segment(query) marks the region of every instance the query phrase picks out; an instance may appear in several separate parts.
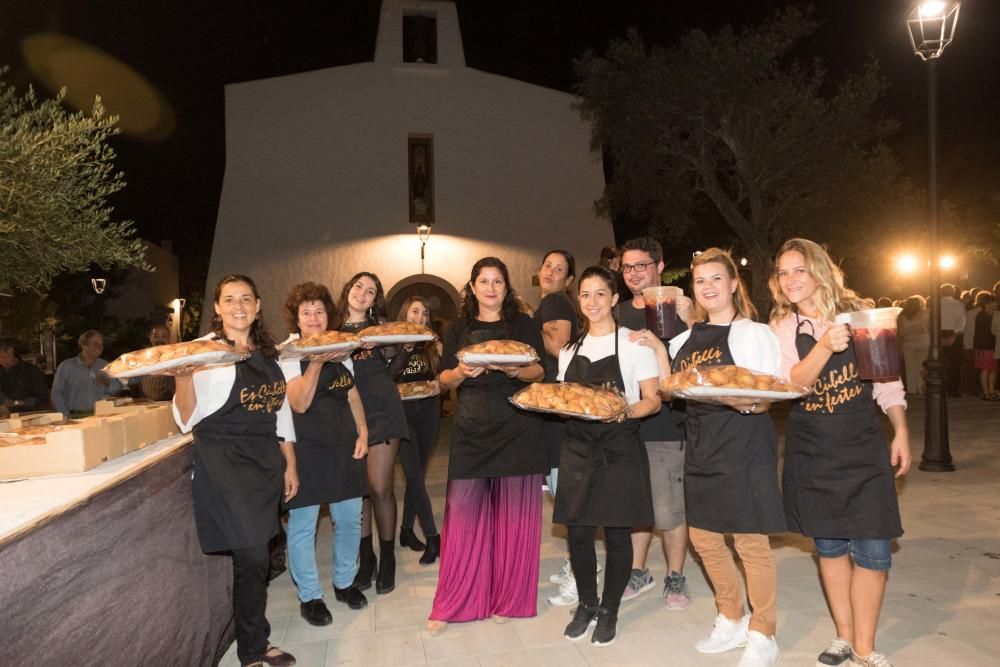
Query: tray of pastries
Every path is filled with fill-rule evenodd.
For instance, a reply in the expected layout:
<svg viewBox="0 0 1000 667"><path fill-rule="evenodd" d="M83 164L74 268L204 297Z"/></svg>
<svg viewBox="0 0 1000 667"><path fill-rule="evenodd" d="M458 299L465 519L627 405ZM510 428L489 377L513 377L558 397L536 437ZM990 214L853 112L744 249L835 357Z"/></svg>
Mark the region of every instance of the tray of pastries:
<svg viewBox="0 0 1000 667"><path fill-rule="evenodd" d="M247 349L234 348L224 342L216 340L195 340L173 344L157 346L123 354L103 369L110 377L123 378L159 374L172 369L185 366L200 366L241 361L249 357L250 353Z"/></svg>
<svg viewBox="0 0 1000 667"><path fill-rule="evenodd" d="M417 381L413 382L398 383L397 388L402 401L417 400L427 398L439 395L441 389L436 381Z"/></svg>
<svg viewBox="0 0 1000 667"><path fill-rule="evenodd" d="M298 358L334 352L347 352L359 348L362 344L361 338L357 334L338 331L327 331L327 332L306 338L299 338L290 340L281 346L281 358L285 359L292 358Z"/></svg>
<svg viewBox="0 0 1000 667"><path fill-rule="evenodd" d="M455 355L461 361L470 365L528 365L539 360L536 350L531 346L523 342L511 340L492 340L462 348Z"/></svg>
<svg viewBox="0 0 1000 667"><path fill-rule="evenodd" d="M432 330L425 326L407 322L389 322L364 328L356 334L361 338L363 343L372 343L378 345L385 345L420 342L433 340L437 337Z"/></svg>
<svg viewBox="0 0 1000 667"><path fill-rule="evenodd" d="M615 390L569 382L560 383L534 383L514 394L510 399L511 403L520 408L527 410L595 421L609 421L627 416L628 406L624 397Z"/></svg>
<svg viewBox="0 0 1000 667"><path fill-rule="evenodd" d="M754 371L734 365L720 365L716 366L694 366L673 374L660 383L661 392L671 397L677 397L709 403L729 405L751 401L763 404L799 398L811 392L809 387L796 385L779 377Z"/></svg>

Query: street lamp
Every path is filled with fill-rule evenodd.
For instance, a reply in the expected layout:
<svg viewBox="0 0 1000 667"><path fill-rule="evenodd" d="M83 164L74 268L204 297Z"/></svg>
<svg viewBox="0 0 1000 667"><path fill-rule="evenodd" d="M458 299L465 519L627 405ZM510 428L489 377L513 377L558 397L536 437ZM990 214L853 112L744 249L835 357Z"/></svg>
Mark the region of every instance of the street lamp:
<svg viewBox="0 0 1000 667"><path fill-rule="evenodd" d="M425 273L424 267L425 253L425 247L431 232L431 226L428 224L419 224L417 227L417 234L421 244L420 247L421 274Z"/></svg>
<svg viewBox="0 0 1000 667"><path fill-rule="evenodd" d="M935 0L921 3L912 10L907 20L910 41L915 54L927 63L928 87L928 208L930 257L939 257L939 226L937 180L937 115L936 62L953 39L960 10L960 3ZM943 385L945 363L941 357L941 333L940 262L931 261L929 274L931 299L930 346L928 357L924 364L926 371L926 395L925 444L919 468L925 471L954 471L948 437L947 398Z"/></svg>

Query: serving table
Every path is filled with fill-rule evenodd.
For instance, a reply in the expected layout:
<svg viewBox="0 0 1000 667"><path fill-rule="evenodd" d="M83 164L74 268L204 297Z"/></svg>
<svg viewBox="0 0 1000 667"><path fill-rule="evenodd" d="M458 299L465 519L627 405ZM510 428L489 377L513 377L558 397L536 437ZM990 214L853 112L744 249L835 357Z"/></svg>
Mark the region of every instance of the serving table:
<svg viewBox="0 0 1000 667"><path fill-rule="evenodd" d="M231 566L229 558L202 554L196 533L191 495L192 445L191 435L175 435L79 474L46 476L0 484L0 635L3 639L0 662L9 665L216 665L232 641Z"/></svg>

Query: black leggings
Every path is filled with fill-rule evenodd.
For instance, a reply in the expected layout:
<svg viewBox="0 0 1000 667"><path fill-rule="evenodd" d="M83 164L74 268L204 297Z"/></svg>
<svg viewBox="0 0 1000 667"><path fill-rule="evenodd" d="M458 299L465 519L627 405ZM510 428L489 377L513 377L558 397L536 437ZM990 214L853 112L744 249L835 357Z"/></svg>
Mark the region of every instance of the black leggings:
<svg viewBox="0 0 1000 667"><path fill-rule="evenodd" d="M633 551L631 537L632 527L605 527L606 551L605 582L601 606L617 614L631 571ZM597 592L597 561L595 548L596 526L571 525L567 527L570 560L577 586L580 602L587 606L596 606L599 602Z"/></svg>
<svg viewBox="0 0 1000 667"><path fill-rule="evenodd" d="M263 544L232 550L233 584L232 592L234 621L237 644L237 655L242 665L263 660L267 648L270 631L270 627L265 615L267 595L267 578L270 567L270 555L269 544Z"/></svg>
<svg viewBox="0 0 1000 667"><path fill-rule="evenodd" d="M401 444L399 452L399 458L406 481L401 529L413 530L415 515L419 518L424 537L434 536L438 534L431 504L425 483L426 466L437 435L440 417L440 404L436 397L405 402L404 406L410 431L412 437Z"/></svg>
<svg viewBox="0 0 1000 667"><path fill-rule="evenodd" d="M372 534L371 514L374 512L380 540L390 541L395 539L397 505L393 485L394 464L400 447L400 438L393 438L384 443L374 444L369 447L367 459L367 472L371 491L363 505L361 536L367 537Z"/></svg>

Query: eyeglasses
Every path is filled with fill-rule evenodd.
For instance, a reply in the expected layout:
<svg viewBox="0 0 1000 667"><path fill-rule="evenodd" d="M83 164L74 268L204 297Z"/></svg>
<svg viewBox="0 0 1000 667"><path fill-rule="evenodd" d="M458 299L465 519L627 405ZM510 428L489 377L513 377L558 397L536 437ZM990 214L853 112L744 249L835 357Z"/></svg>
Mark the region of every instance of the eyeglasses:
<svg viewBox="0 0 1000 667"><path fill-rule="evenodd" d="M643 272L650 266L657 263L652 261L650 262L631 264L623 264L621 267L621 272L624 274L629 273L634 271Z"/></svg>

